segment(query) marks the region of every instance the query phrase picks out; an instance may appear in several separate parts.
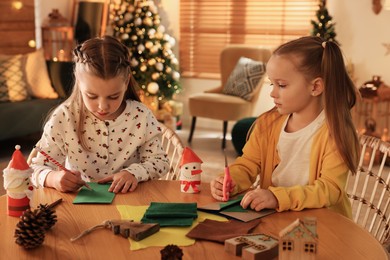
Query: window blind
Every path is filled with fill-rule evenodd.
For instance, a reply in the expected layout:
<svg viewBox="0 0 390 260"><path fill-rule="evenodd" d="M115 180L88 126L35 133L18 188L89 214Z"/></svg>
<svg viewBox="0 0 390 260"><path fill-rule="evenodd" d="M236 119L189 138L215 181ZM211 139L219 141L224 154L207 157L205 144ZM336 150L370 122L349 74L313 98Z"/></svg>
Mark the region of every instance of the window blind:
<svg viewBox="0 0 390 260"><path fill-rule="evenodd" d="M232 44L238 44L261 45L272 49L283 43L296 38L310 34L311 26L310 20L315 19L315 15L318 8L319 0L308 0L302 1L289 0L180 0L180 64L182 72L182 76L206 78L219 78L219 58L221 50L226 46Z"/></svg>

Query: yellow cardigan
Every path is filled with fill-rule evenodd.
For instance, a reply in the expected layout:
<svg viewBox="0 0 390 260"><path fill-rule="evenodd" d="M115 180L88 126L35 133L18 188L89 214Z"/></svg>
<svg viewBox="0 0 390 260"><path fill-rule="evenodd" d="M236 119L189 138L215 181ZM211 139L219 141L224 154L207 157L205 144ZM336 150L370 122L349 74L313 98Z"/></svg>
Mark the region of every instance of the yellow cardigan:
<svg viewBox="0 0 390 260"><path fill-rule="evenodd" d="M264 189L268 189L274 194L278 201L279 205L277 211L281 211L290 210L299 211L305 208L318 208L327 207L350 218L352 217L351 206L344 188L345 188L347 178L349 170L338 152L335 144L333 140L329 135L329 131L326 123L323 124L313 138L310 159L309 180L309 184L304 186L299 185L290 187L272 187L272 175L273 171L280 161L276 148L282 127L287 115L282 116L275 110L260 116L248 141L243 149L243 155L237 158L234 163L230 166L230 172L236 185L233 195L244 191L250 188L255 181L258 175L260 175L260 187Z"/></svg>

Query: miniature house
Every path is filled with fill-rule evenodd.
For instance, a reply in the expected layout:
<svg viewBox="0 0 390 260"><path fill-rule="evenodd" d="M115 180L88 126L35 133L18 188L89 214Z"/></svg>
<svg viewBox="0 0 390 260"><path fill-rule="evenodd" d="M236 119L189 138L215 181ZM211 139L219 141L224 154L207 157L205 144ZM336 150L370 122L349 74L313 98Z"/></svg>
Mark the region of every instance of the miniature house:
<svg viewBox="0 0 390 260"><path fill-rule="evenodd" d="M318 238L316 228L316 218L305 218L303 221L298 219L285 228L279 232L279 260L290 260L294 259L307 260L315 259L317 250Z"/></svg>
<svg viewBox="0 0 390 260"><path fill-rule="evenodd" d="M225 240L225 251L231 254L238 256L242 256L242 260L272 259L273 259L277 256L278 252L278 240L274 237L263 234L251 234L249 235L245 235Z"/></svg>

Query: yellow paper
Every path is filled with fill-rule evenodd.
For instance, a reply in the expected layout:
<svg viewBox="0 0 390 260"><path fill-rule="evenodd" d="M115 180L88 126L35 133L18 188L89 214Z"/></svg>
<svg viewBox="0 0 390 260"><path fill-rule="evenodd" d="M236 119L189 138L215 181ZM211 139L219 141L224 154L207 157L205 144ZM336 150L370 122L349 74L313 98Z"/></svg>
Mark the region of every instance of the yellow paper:
<svg viewBox="0 0 390 260"><path fill-rule="evenodd" d="M202 222L206 219L210 219L218 221L229 221L224 217L199 211L198 212L198 218L194 220L194 221L191 227L164 227L160 228L160 231L140 241L134 241L129 238L130 244L130 250L136 250L153 246L159 246L164 247L170 244L174 244L178 246L187 246L195 244L195 240L190 238L186 237L186 234L200 222ZM122 219L140 221L145 213L148 206L138 206L118 205L116 206L120 214Z"/></svg>

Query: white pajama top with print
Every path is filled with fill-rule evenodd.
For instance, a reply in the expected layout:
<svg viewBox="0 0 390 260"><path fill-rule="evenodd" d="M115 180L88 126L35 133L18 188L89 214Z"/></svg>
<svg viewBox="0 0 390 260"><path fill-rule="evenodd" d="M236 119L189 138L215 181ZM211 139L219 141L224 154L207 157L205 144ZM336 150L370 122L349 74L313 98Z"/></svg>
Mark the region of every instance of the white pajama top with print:
<svg viewBox="0 0 390 260"><path fill-rule="evenodd" d="M61 104L55 111L44 127L44 132L40 141L40 148L53 158L62 164L68 169L80 172L84 181L96 181L125 169L134 175L139 182L158 178L168 172L168 159L161 146L161 130L158 122L150 110L140 102L127 100L125 110L115 120L100 120L86 110L85 115L84 136L90 151L86 151L81 145L76 132L79 114L79 106L75 104ZM57 167L39 153L32 161L33 174L32 183L37 187L43 187L47 174Z"/></svg>

